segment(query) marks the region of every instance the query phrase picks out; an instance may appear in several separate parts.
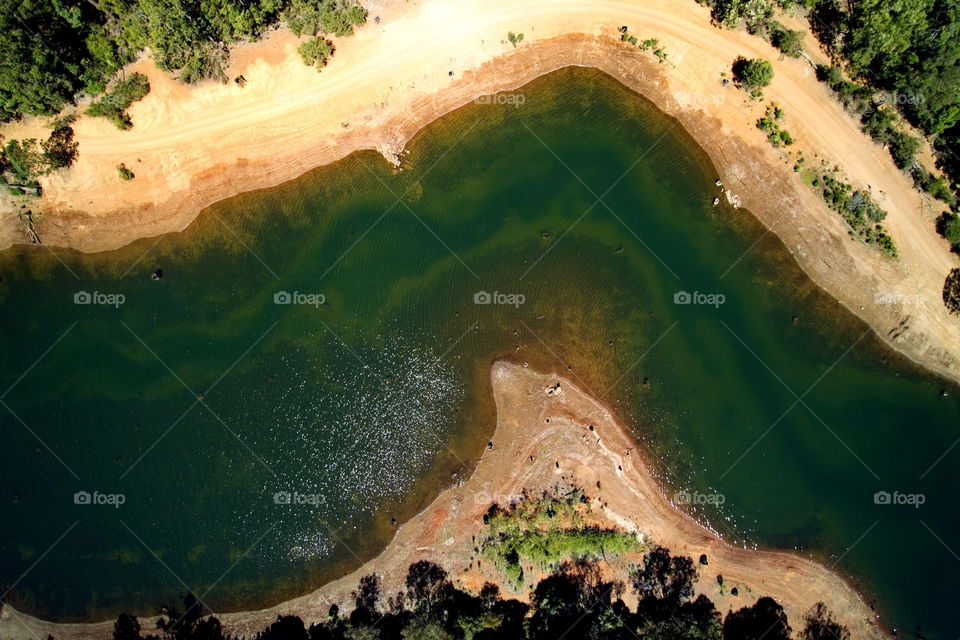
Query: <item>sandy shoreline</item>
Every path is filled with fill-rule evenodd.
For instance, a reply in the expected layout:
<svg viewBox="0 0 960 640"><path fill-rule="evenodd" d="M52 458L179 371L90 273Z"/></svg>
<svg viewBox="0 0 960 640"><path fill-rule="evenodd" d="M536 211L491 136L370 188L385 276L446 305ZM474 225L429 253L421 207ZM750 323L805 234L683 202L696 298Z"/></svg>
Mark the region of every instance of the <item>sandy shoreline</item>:
<svg viewBox="0 0 960 640"><path fill-rule="evenodd" d="M466 1L454 7L439 0L384 4L371 7L371 22L352 37L338 41L335 61L320 74L302 64L295 51L299 39L280 29L261 42L238 46L229 73L245 75L247 88L228 85L181 86L143 59L134 66L148 75L154 90L131 110L135 129L119 133L107 122L82 117L75 126L81 154L74 168L45 180L36 228L45 244L96 252L116 248L136 239L184 229L208 205L241 192L276 185L362 149L377 149L390 159L426 124L482 95L517 88L543 74L570 65L597 67L649 99L683 125L709 155L729 190L783 241L813 280L866 322L895 349L941 375L960 381L960 330L940 301L943 279L959 262L933 228L936 210L927 205L881 147L871 142L818 82L805 60L777 60L777 52L759 38L710 26L708 11L692 2L600 0L585 5L582 0ZM785 108L786 124L809 162L818 156L838 165L856 187L868 187L890 215L885 222L902 256L894 262L848 237L845 223L792 170L792 161L768 144L753 124L765 105L745 100L742 92L720 86L720 75L738 54L775 60L776 79L765 95ZM622 23L641 36L658 38L670 56L668 65L618 41L616 30ZM28 241L23 226L12 214L0 218L0 247ZM4 127L5 136L43 135L36 119ZM136 180L121 184L114 168L122 161L135 170ZM525 33L524 42L515 49L504 39L508 30Z"/></svg>
<svg viewBox="0 0 960 640"><path fill-rule="evenodd" d="M408 565L422 558L443 564L457 583L474 589L497 576L464 566L472 555L472 536L481 530L483 515L493 500L504 502L526 489L535 493L563 481L582 487L593 499L592 510L598 519L643 535L677 553L697 558L705 552L710 564L701 568L697 590L709 596L722 613L752 604L760 595L770 595L783 605L794 628L800 628L803 614L815 603L823 600L855 638L885 638L874 614L848 582L816 562L792 553L748 550L732 546L676 508L663 492L636 447L636 440L605 407L560 376L537 373L518 365L501 362L493 365L492 380L497 409L497 426L492 438L495 447L484 452L467 482L444 490L433 503L402 526L382 554L351 573L306 595L263 610L219 615L230 633L252 635L283 614L296 614L308 623L325 618L331 603L350 609L350 594L363 574L376 573L383 578L385 594L401 588ZM0 638L26 640L51 634L59 640L111 637L113 621L90 624L51 624L5 607L0 618ZM737 585L740 596L720 592L715 577L722 574L728 589ZM560 393L548 394L546 389L560 382ZM153 624L143 619L145 629Z"/></svg>

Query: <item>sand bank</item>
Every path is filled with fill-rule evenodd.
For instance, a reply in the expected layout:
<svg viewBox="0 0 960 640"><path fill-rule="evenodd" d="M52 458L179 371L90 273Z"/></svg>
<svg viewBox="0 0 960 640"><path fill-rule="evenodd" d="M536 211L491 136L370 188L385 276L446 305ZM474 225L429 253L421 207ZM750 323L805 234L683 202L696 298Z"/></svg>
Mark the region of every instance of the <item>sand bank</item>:
<svg viewBox="0 0 960 640"><path fill-rule="evenodd" d="M568 65L595 66L644 95L674 117L706 149L731 193L784 241L807 273L901 352L942 375L960 380L960 324L939 301L945 275L960 263L933 229L937 209L919 194L882 149L866 137L817 80L806 60L778 59L778 53L760 38L712 27L707 10L692 1L575 0L418 0L371 4L371 22L352 37L338 40L336 57L321 74L303 65L295 51L299 39L283 29L234 51L229 76L244 75L248 84L182 86L145 59L132 66L151 77L151 95L131 108L135 128L121 133L108 122L82 116L75 127L81 156L73 168L44 180L45 197L38 203L36 229L45 244L96 252L118 247L136 239L184 229L207 205L245 190L273 186L362 149L378 149L391 159L422 126L481 95L519 87L540 75ZM771 147L754 125L764 103L747 101L742 93L719 82L738 54L775 60L776 77L765 95L785 108L786 125L811 165L821 157L838 166L856 187L869 188L889 216L885 223L901 252L896 262L849 238L846 226L794 172L786 154ZM616 29L624 24L641 37L657 37L670 57L667 64L618 41ZM13 214L0 217L0 247L30 240L22 224ZM38 119L3 127L5 136L44 135ZM121 183L115 168L122 161L137 174L133 181ZM525 35L516 49L505 39L509 30Z"/></svg>
<svg viewBox="0 0 960 640"><path fill-rule="evenodd" d="M442 492L433 503L401 527L383 553L350 574L306 595L264 610L219 615L229 632L252 635L281 615L296 614L308 623L325 618L332 602L349 609L352 604L350 593L364 574L376 573L383 578L383 593L394 593L402 587L408 565L423 558L442 564L456 582L472 588L498 576L465 567L473 553L473 536L483 529L483 516L493 501L505 502L525 489L534 493L551 488L561 481L583 487L594 500L590 508L599 521L643 534L677 554L708 557L709 565L701 568L697 589L711 598L722 613L752 604L759 595L770 595L783 605L795 629L801 627L802 616L817 602L824 601L855 638L886 638L870 608L842 578L816 562L792 553L747 550L731 546L676 508L659 487L650 469L637 450L636 440L605 407L563 378L537 373L518 365L499 362L492 367L492 383L497 409L497 426L492 438L493 448L485 451L468 481ZM5 607L0 620L0 637L12 640L27 640L52 634L59 640L75 638L110 638L113 621L93 624L50 624ZM721 594L715 575L722 574L728 591ZM738 587L740 596L730 596L729 588ZM559 393L546 392L559 382Z"/></svg>

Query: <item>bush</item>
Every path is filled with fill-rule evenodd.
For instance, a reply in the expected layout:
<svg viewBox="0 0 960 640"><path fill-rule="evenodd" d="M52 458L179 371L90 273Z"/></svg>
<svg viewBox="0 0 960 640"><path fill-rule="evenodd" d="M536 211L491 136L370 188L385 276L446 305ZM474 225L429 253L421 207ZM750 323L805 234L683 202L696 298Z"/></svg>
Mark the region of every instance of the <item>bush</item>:
<svg viewBox="0 0 960 640"><path fill-rule="evenodd" d="M335 51L332 42L322 37L315 37L303 43L298 47L298 51L305 64L315 66L319 72L324 68Z"/></svg>
<svg viewBox="0 0 960 640"><path fill-rule="evenodd" d="M123 163L119 163L117 167L118 174L121 180L126 181L132 180L136 175Z"/></svg>
<svg viewBox="0 0 960 640"><path fill-rule="evenodd" d="M508 32L507 38L510 43L515 47L521 42L523 41L524 36L523 32L518 34L511 31L512 32Z"/></svg>

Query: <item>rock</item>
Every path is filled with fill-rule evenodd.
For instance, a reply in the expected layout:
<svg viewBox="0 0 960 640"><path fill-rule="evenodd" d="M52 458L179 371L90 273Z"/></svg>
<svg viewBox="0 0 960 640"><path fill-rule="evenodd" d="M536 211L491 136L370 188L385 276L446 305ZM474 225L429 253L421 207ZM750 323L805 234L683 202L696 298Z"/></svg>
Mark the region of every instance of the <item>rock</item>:
<svg viewBox="0 0 960 640"><path fill-rule="evenodd" d="M704 566L708 565L708 559L706 554L701 554L699 559L699 563Z"/></svg>
<svg viewBox="0 0 960 640"><path fill-rule="evenodd" d="M559 382L547 388L545 391L547 395L558 395L562 393L562 390Z"/></svg>

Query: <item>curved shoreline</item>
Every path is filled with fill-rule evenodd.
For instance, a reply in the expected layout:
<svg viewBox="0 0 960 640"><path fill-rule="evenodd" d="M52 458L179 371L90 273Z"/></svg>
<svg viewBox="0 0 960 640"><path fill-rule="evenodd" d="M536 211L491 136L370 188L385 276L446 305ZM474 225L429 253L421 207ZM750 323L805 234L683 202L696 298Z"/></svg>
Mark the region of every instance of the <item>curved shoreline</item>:
<svg viewBox="0 0 960 640"><path fill-rule="evenodd" d="M546 73L571 65L596 67L642 95L679 122L709 156L730 193L782 240L811 279L870 325L894 349L938 374L960 382L960 324L939 301L944 276L958 262L938 235L909 180L895 168L884 150L870 141L817 82L804 60L775 61L777 75L763 101L750 102L741 91L721 87L719 77L737 54L776 58L775 50L759 38L710 26L708 10L692 2L641 6L620 0L603 0L586 7L578 0L479 3L471 0L454 15L436 0L415 3L377 7L384 19L339 42L337 58L321 75L301 64L294 51L298 39L279 29L262 41L237 47L229 72L249 79L245 90L232 85L180 86L144 59L133 66L149 75L154 91L131 109L135 126L129 133L111 130L111 124L84 117L75 125L81 153L76 167L46 180L35 227L45 244L93 252L118 248L136 239L182 230L208 205L242 192L277 185L360 150L376 149L393 162L413 135L431 122L478 97L517 88ZM772 148L753 124L767 100L778 102L786 111L786 124L807 159L818 156L838 165L857 187L868 186L889 215L885 223L901 251L896 262L849 238L846 225L794 171L782 152ZM670 56L668 65L614 37L621 22L642 35L658 37ZM387 60L383 54L396 42L450 20L457 28L430 43L409 44ZM12 215L0 227L0 247L28 240ZM122 161L135 168L137 179L120 185L113 167ZM510 25L525 32L524 44L514 49L502 39ZM4 128L7 137L30 134L37 121Z"/></svg>
<svg viewBox="0 0 960 640"><path fill-rule="evenodd" d="M561 481L584 487L592 497L593 514L609 523L645 536L677 553L696 558L707 553L710 565L701 568L696 592L708 595L722 613L748 605L761 595L770 595L783 605L794 627L814 603L824 601L855 638L886 638L878 619L847 580L808 558L788 552L741 549L729 544L676 507L664 494L632 435L607 408L561 376L537 373L516 364L497 362L490 371L498 414L492 449L485 450L467 481L444 490L429 506L401 526L383 553L351 573L312 592L267 609L219 615L226 631L237 635L257 633L281 615L299 615L306 623L325 618L331 603L349 610L350 594L361 576L374 572L383 578L384 594L402 586L408 564L426 558L444 566L456 582L471 589L497 577L465 565L472 554L472 535L482 529L483 515L493 501L505 502L525 489L536 493ZM26 640L51 634L58 640L111 638L114 622L51 624L4 606L0 618L0 636L12 640ZM728 586L739 586L743 596L720 593L713 576L722 574ZM554 384L560 384L560 393L547 393ZM142 619L145 629L153 620Z"/></svg>

